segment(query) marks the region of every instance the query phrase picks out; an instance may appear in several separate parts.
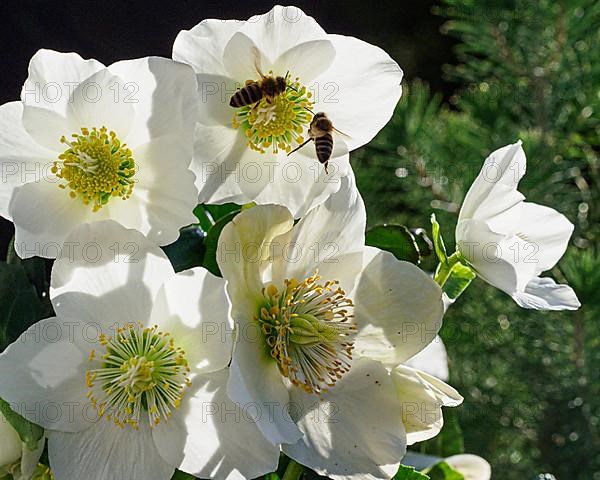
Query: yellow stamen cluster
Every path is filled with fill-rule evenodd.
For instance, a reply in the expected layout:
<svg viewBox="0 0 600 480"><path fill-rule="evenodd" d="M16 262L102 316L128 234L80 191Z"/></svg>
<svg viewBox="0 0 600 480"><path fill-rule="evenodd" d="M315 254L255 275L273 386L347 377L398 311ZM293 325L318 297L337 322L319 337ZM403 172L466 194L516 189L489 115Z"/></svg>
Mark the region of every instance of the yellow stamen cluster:
<svg viewBox="0 0 600 480"><path fill-rule="evenodd" d="M31 478L31 480L54 480L54 477L51 471L50 467L47 466L40 463L41 464L38 464L34 473Z"/></svg>
<svg viewBox="0 0 600 480"><path fill-rule="evenodd" d="M275 153L281 150L288 152L304 141L302 134L304 130L310 123L312 119L312 115L308 109L312 110L313 105L311 101L312 93L299 83L299 78L287 86L286 91L272 99L264 98L256 104L242 107L237 110L233 117L232 124L234 128L241 128L248 139L248 146L252 149L264 154L268 149Z"/></svg>
<svg viewBox="0 0 600 480"><path fill-rule="evenodd" d="M285 280L283 290L279 291L277 287L271 284L262 291L264 300L255 319L260 325L268 352L277 362L281 373L295 385L303 388L306 392L319 394L331 387L350 370L357 326L352 321L353 304L337 281L320 282L321 278L316 273L301 282L295 279Z"/></svg>
<svg viewBox="0 0 600 480"><path fill-rule="evenodd" d="M56 176L66 182L58 184L61 189L70 189L69 195L73 198L80 198L85 205L92 205L93 211L97 211L103 206L107 204L111 197L119 197L124 200L129 198L133 192L134 182L133 178L136 171L136 165L130 149L117 138L115 132L109 131L104 127L99 129L93 128L81 128L81 134L72 134L73 139L69 140L64 136L59 140L68 147L55 161L51 170Z"/></svg>
<svg viewBox="0 0 600 480"><path fill-rule="evenodd" d="M95 351L90 352L89 360L91 367L86 373L86 382L89 390L87 395L98 414L122 428L126 425L138 430L142 416L147 416L151 427L155 426L171 417L174 409L179 408L186 388L190 386L189 374L190 370L183 350L175 346L174 341L170 334L159 331L158 326L144 327L140 324L128 324L123 328L118 329L115 337L100 336L100 342L106 351L99 357Z"/></svg>

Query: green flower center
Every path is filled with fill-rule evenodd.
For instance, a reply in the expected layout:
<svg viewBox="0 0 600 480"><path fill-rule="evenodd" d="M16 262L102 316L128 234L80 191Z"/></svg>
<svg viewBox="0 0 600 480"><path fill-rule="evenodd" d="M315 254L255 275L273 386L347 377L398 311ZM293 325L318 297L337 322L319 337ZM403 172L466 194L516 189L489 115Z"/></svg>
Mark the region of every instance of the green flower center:
<svg viewBox="0 0 600 480"><path fill-rule="evenodd" d="M50 467L47 466L42 464L38 464L35 471L32 476L30 480L54 480L54 477L51 471Z"/></svg>
<svg viewBox="0 0 600 480"><path fill-rule="evenodd" d="M131 151L126 145L121 143L113 131L109 131L104 127L98 129L94 127L90 130L86 128L81 128L81 134L74 133L70 141L64 136L59 140L68 147L55 161L51 171L64 182L59 184L60 189L70 189L69 195L73 198L80 198L85 205L92 205L93 211L98 211L102 206L106 205L111 197L120 197L124 200L130 197L134 187L136 167Z"/></svg>
<svg viewBox="0 0 600 480"><path fill-rule="evenodd" d="M335 281L320 282L321 278L316 274L300 282L295 279L285 280L282 292L272 284L262 291L263 301L256 319L260 324L267 350L277 362L280 372L295 385L303 388L306 392L319 394L331 387L350 370L357 326L352 321L353 303L339 286L339 282Z"/></svg>
<svg viewBox="0 0 600 480"><path fill-rule="evenodd" d="M137 430L143 417L147 417L151 427L169 419L175 409L179 408L185 389L190 386L189 374L190 370L183 350L175 346L173 338L167 333L160 332L157 326L144 328L141 324L127 324L124 328L118 329L116 337L100 336L100 342L106 351L99 358L93 350L89 359L91 366L86 373L86 380L88 388L88 397L98 414L122 428L127 424Z"/></svg>
<svg viewBox="0 0 600 480"><path fill-rule="evenodd" d="M311 101L312 93L299 83L299 79L287 84L286 90L272 99L264 98L255 104L238 108L233 117L232 123L233 127L242 129L248 140L248 146L252 149L264 154L269 148L274 154L281 150L288 152L304 141L302 134L304 130L310 123L312 119L312 114L308 109L312 110L313 105Z"/></svg>

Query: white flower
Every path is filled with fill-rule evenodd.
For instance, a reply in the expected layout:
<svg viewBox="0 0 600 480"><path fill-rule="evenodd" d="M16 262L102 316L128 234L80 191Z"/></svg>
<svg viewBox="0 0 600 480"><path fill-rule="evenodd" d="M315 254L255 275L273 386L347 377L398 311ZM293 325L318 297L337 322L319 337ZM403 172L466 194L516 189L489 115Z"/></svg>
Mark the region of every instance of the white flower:
<svg viewBox="0 0 600 480"><path fill-rule="evenodd" d="M17 432L0 411L0 478L10 474L14 480L30 480L37 466L45 445L45 438L40 439L36 448L32 451L20 438Z"/></svg>
<svg viewBox="0 0 600 480"><path fill-rule="evenodd" d="M256 426L224 395L232 344L228 301L223 281L200 268L176 274L163 252L140 233L109 220L80 226L65 240L72 245L53 265L51 297L57 317L43 320L30 328L0 356L0 395L22 415L46 429L51 468L56 480L92 479L169 480L176 468L204 478L252 478L274 470L278 461L278 449L266 441Z"/></svg>
<svg viewBox="0 0 600 480"><path fill-rule="evenodd" d="M449 464L452 468L462 474L465 480L490 480L492 471L489 463L481 457L471 454L462 454L449 457L445 459L445 462Z"/></svg>
<svg viewBox="0 0 600 480"><path fill-rule="evenodd" d="M550 277L539 277L541 273L554 267L566 250L574 226L563 215L550 208L524 201L524 197L517 189L518 183L525 173L526 159L520 142L495 150L486 160L480 173L467 193L460 212L456 232L457 248L482 279L510 295L520 307L544 310L573 310L579 308L580 304L573 290L568 285L557 285Z"/></svg>
<svg viewBox="0 0 600 480"><path fill-rule="evenodd" d="M16 230L15 248L21 257L39 256L54 258L67 235L77 224L111 218L129 228L138 229L157 244L166 245L178 239L179 228L195 221L192 212L197 202L195 178L189 167L192 156L192 138L196 111L195 94L197 87L191 68L168 59L153 57L119 62L107 67L94 60L84 60L77 54L40 50L31 59L28 78L24 85L20 100L0 106L0 160L4 177L0 191L0 215L14 221Z"/></svg>
<svg viewBox="0 0 600 480"><path fill-rule="evenodd" d="M262 415L257 418L259 429L275 444L281 443L283 451L298 462L332 478L391 478L406 450L407 434L434 431L440 422L442 405L457 405L462 399L455 390L427 374L400 365L433 341L441 325L443 310L440 288L422 271L410 263L398 261L389 253L363 245L366 217L362 201L349 176L343 179L341 190L306 215L295 225L290 210L274 205L256 206L239 214L224 229L219 240L217 259L227 285L237 332L227 392L240 405L259 405Z"/></svg>
<svg viewBox="0 0 600 480"><path fill-rule="evenodd" d="M449 380L449 373L447 353L445 346L441 338L438 335L433 341L417 354L405 362L405 365L421 370L435 377L445 381Z"/></svg>
<svg viewBox="0 0 600 480"><path fill-rule="evenodd" d="M181 31L174 44L173 58L190 64L197 73L200 104L193 166L199 180L200 201L210 203L234 202L285 205L296 218L340 188L340 179L350 171L348 152L368 143L389 120L401 94L402 69L382 50L356 38L326 33L314 19L295 7L275 6L269 13L251 17L248 21L206 19L188 31ZM312 142L288 157L287 153L307 139L312 113L325 112L338 130L348 136L333 132L334 150L328 174L318 162ZM248 81L261 81L257 65L263 74L284 77L290 87L273 102L263 99L259 104L236 108L229 106L231 96Z"/></svg>

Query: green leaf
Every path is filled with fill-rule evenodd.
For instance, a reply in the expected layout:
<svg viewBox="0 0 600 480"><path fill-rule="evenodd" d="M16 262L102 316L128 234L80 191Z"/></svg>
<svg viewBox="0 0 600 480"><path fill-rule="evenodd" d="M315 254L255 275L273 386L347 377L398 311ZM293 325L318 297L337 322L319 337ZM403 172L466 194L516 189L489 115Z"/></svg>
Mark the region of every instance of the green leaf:
<svg viewBox="0 0 600 480"><path fill-rule="evenodd" d="M14 341L29 327L42 318L42 308L35 289L31 284L22 265L0 263L0 352L9 344Z"/></svg>
<svg viewBox="0 0 600 480"><path fill-rule="evenodd" d="M412 233L405 226L399 225L381 225L370 228L366 233L366 244L392 253L397 259L408 261L417 265L420 262L421 256L418 245Z"/></svg>
<svg viewBox="0 0 600 480"><path fill-rule="evenodd" d="M430 477L422 473L415 470L414 467L405 466L401 464L399 470L393 478L393 480L429 480Z"/></svg>
<svg viewBox="0 0 600 480"><path fill-rule="evenodd" d="M441 263L447 263L447 255L445 246L440 230L440 226L436 219L435 213L431 215L432 233L432 238L436 254Z"/></svg>
<svg viewBox="0 0 600 480"><path fill-rule="evenodd" d="M44 432L43 428L30 422L12 410L11 409L8 403L1 399L0 400L0 411L6 419L17 432L22 442L26 444L28 448L32 451L36 449L40 440L42 439Z"/></svg>
<svg viewBox="0 0 600 480"><path fill-rule="evenodd" d="M462 474L455 470L451 467L445 462L443 461L436 464L427 471L427 474L431 480L465 480L465 478Z"/></svg>
<svg viewBox="0 0 600 480"><path fill-rule="evenodd" d="M421 259L430 256L434 250L433 244L431 240L428 236L426 230L422 228L411 228L410 231L417 244Z"/></svg>
<svg viewBox="0 0 600 480"><path fill-rule="evenodd" d="M206 232L211 228L214 223L214 220L211 215L203 204L199 204L194 208L193 212L197 219L198 219L198 223L202 230Z"/></svg>
<svg viewBox="0 0 600 480"><path fill-rule="evenodd" d="M443 291L447 294L450 299L457 299L476 277L475 272L469 267L460 263L456 263L452 268L449 276L443 286Z"/></svg>
<svg viewBox="0 0 600 480"><path fill-rule="evenodd" d="M171 480L194 480L198 477L195 477L189 474L176 470Z"/></svg>
<svg viewBox="0 0 600 480"><path fill-rule="evenodd" d="M212 217L215 223L224 217L234 212L239 212L243 207L237 204L233 203L228 203L224 204L216 205L217 204L204 205L205 209L207 210Z"/></svg>
<svg viewBox="0 0 600 480"><path fill-rule="evenodd" d="M181 230L179 239L173 243L162 248L165 253L169 258L176 272L203 265L205 253L205 234L203 230L197 226L192 225Z"/></svg>
<svg viewBox="0 0 600 480"><path fill-rule="evenodd" d="M221 273L216 259L217 253L217 249L219 237L223 229L240 211L233 211L228 214L217 221L208 232L205 241L205 247L206 249L202 265L213 274L220 277Z"/></svg>

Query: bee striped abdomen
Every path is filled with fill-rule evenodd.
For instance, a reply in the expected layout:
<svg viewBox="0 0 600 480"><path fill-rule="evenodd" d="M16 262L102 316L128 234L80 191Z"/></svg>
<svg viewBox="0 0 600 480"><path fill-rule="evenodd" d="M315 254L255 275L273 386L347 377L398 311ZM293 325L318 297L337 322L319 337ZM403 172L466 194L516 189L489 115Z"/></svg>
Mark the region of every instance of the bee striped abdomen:
<svg viewBox="0 0 600 480"><path fill-rule="evenodd" d="M254 82L247 85L236 92L232 96L230 100L230 106L237 108L245 106L251 105L260 101L263 97L263 93L261 88L258 82Z"/></svg>
<svg viewBox="0 0 600 480"><path fill-rule="evenodd" d="M317 157L320 163L325 164L328 162L331 157L333 149L333 139L331 133L326 133L321 136L315 139L315 145Z"/></svg>

